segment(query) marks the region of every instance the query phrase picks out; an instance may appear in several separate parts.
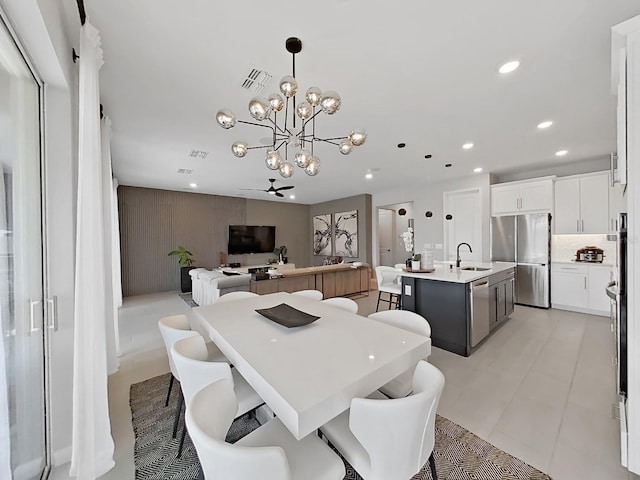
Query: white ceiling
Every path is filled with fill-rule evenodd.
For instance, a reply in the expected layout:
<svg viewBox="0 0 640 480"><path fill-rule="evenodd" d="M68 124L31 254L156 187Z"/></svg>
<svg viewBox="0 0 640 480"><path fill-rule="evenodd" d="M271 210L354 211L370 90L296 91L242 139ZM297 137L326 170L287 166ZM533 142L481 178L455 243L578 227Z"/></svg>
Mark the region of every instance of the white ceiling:
<svg viewBox="0 0 640 480"><path fill-rule="evenodd" d="M277 177L276 186L295 184L296 202L309 204L359 194L471 175L474 167L498 174L541 168L568 162L589 161L615 150L615 99L610 92L610 27L640 13L638 0L485 0L392 2L380 0L329 0L321 2L174 0L85 0L89 21L101 31L105 62L101 74L102 103L113 122L112 153L115 173L121 184L189 191L189 182L198 183L197 192L274 200L265 193L239 190L243 188L268 188L268 177ZM239 119L252 120L246 106L253 94L239 86L253 64L274 76L262 96L277 91L280 77L291 74L291 55L283 48L286 37L301 37L304 49L296 57L296 77L303 93L311 85L341 93L342 109L333 116L319 115L317 131L325 137L346 135L353 128L366 128L368 143L344 157L333 146L321 144L315 151L321 160L321 172L310 178L298 168L292 178L284 179L264 166L264 150L254 150L241 160L231 154L232 141L244 139L257 146L265 135L261 128L241 126L225 131L215 122L215 113L224 106L232 109ZM521 61L520 68L507 76L497 73L498 66L514 58ZM187 157L191 149L211 152L204 161ZM554 120L554 125L543 132L535 127L541 120ZM380 169L371 181L363 178L368 169ZM562 148L570 152L560 160L553 154ZM178 168L193 169L192 175L178 175ZM475 143L471 151L460 148L466 141ZM405 142L407 147L399 151L397 143Z"/></svg>

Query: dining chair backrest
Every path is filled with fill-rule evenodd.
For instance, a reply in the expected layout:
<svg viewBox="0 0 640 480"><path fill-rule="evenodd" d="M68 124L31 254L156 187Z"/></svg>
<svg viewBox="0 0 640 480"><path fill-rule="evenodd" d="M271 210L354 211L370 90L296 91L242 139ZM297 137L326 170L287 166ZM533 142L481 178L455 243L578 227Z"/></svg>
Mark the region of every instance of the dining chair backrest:
<svg viewBox="0 0 640 480"><path fill-rule="evenodd" d="M271 480L290 480L291 476L286 454L282 448L277 446L257 447L246 447L225 443L225 437L239 407L232 384L228 379L222 379L210 384L199 391L187 403L186 422L189 433L198 454L205 478L214 479L267 478Z"/></svg>
<svg viewBox="0 0 640 480"><path fill-rule="evenodd" d="M233 291L235 292L230 292L223 295L218 298L215 303L221 303L231 301L242 300L250 298L258 297L258 294L252 292L242 291Z"/></svg>
<svg viewBox="0 0 640 480"><path fill-rule="evenodd" d="M321 303L326 304L337 307L352 313L357 314L358 310L358 304L353 300L348 298L340 297L332 297L334 298L329 298L321 301Z"/></svg>
<svg viewBox="0 0 640 480"><path fill-rule="evenodd" d="M304 297L309 298L313 300L319 301L323 299L323 294L321 291L315 290L302 290L298 291L292 292L293 295L303 296Z"/></svg>
<svg viewBox="0 0 640 480"><path fill-rule="evenodd" d="M201 335L196 331L192 331L188 319L185 315L180 314L161 318L158 323L158 326L160 330L169 360L170 370L174 377L180 380L179 375L172 358L171 353L171 348L175 342L182 339Z"/></svg>
<svg viewBox="0 0 640 480"><path fill-rule="evenodd" d="M406 264L402 263L398 263L394 265L394 268L400 270L404 269L406 266Z"/></svg>
<svg viewBox="0 0 640 480"><path fill-rule="evenodd" d="M230 366L225 362L213 362L207 361L208 355L207 347L204 338L199 335L188 338L185 338L174 343L171 350L171 355L178 371L185 402L188 403L198 391L210 383L223 378L229 380L233 386L233 379Z"/></svg>
<svg viewBox="0 0 640 480"><path fill-rule="evenodd" d="M397 269L393 267L387 266L376 266L375 269L377 283L379 291L387 291L384 286L389 286L394 285L397 290L397 281L399 276L401 272Z"/></svg>
<svg viewBox="0 0 640 480"><path fill-rule="evenodd" d="M370 462L370 474L367 478L383 479L410 478L427 462L435 444L435 418L438 404L444 385L444 376L437 368L424 361L420 361L416 367L413 380L413 394L403 398L382 400L378 399L354 398L351 403L349 422L349 428L368 454Z"/></svg>
<svg viewBox="0 0 640 480"><path fill-rule="evenodd" d="M368 317L369 318L427 337L431 337L431 330L430 325L426 319L419 314L406 310L387 310L370 314Z"/></svg>

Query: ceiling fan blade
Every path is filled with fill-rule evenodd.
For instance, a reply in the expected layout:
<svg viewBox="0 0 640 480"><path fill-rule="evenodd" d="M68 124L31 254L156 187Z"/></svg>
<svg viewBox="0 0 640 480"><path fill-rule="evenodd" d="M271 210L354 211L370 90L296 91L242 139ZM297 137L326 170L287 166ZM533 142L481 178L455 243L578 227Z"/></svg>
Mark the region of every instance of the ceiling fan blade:
<svg viewBox="0 0 640 480"><path fill-rule="evenodd" d="M267 192L267 190L259 189L242 188L238 189L240 190L251 191L258 191Z"/></svg>
<svg viewBox="0 0 640 480"><path fill-rule="evenodd" d="M275 196L279 197L283 197L285 196L281 193L276 191L275 194Z"/></svg>
<svg viewBox="0 0 640 480"><path fill-rule="evenodd" d="M287 186L279 187L275 189L276 191L287 190L294 188L294 186L293 185L289 185Z"/></svg>

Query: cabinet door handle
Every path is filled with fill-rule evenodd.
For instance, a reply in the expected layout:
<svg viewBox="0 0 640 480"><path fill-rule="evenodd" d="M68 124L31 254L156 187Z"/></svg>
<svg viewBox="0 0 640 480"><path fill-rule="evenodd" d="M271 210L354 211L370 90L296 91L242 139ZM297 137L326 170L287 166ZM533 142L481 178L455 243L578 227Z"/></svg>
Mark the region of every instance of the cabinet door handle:
<svg viewBox="0 0 640 480"><path fill-rule="evenodd" d="M580 230L580 222L578 218L576 221L576 230L579 234Z"/></svg>
<svg viewBox="0 0 640 480"><path fill-rule="evenodd" d="M48 328L56 332L58 331L58 317L57 300L57 296L52 296L54 297L46 299L47 305L51 307L50 314L50 322Z"/></svg>
<svg viewBox="0 0 640 480"><path fill-rule="evenodd" d="M588 278L584 277L584 288L586 291L587 287L587 279Z"/></svg>
<svg viewBox="0 0 640 480"><path fill-rule="evenodd" d="M34 300L36 301L29 300L29 313L27 333L29 335L37 332L41 329L35 325L35 312L34 310L37 305L41 304L41 300Z"/></svg>
<svg viewBox="0 0 640 480"><path fill-rule="evenodd" d="M581 220L581 232L585 233L584 232L584 220Z"/></svg>

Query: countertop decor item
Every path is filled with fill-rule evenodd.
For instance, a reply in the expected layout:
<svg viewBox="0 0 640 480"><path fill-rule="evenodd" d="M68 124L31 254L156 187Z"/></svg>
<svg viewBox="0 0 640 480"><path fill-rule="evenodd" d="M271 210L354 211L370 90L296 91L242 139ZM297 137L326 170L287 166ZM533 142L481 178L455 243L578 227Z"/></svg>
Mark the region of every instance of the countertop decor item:
<svg viewBox="0 0 640 480"><path fill-rule="evenodd" d="M292 75L283 77L279 85L280 93L271 94L268 98L255 96L249 101L248 109L253 119L260 123L238 120L230 109L222 109L217 112L216 119L219 125L226 130L232 128L238 123L248 124L270 129L272 133L272 144L264 146L250 146L246 141L235 141L231 148L233 154L239 158L246 156L249 150L267 148L265 163L269 170L279 170L281 177L290 178L294 172L294 164L305 171L307 175L314 176L319 172L320 161L314 153L314 143L321 142L332 144L338 147L338 151L347 156L354 148L364 144L367 136L364 130L352 130L347 136L333 137L322 137L316 133L316 117L322 112L328 115L333 115L340 109L341 99L338 93L333 91L322 92L318 87L313 86L307 89L304 99L297 102L298 83L295 78L295 55L302 51L302 42L299 38L291 37L285 41L286 50L291 53L293 62ZM285 109L281 116L277 114ZM290 147L292 164L289 156Z"/></svg>
<svg viewBox="0 0 640 480"><path fill-rule="evenodd" d="M256 312L272 321L289 328L304 326L314 322L321 317L306 313L284 303L278 305L270 308L257 309Z"/></svg>

